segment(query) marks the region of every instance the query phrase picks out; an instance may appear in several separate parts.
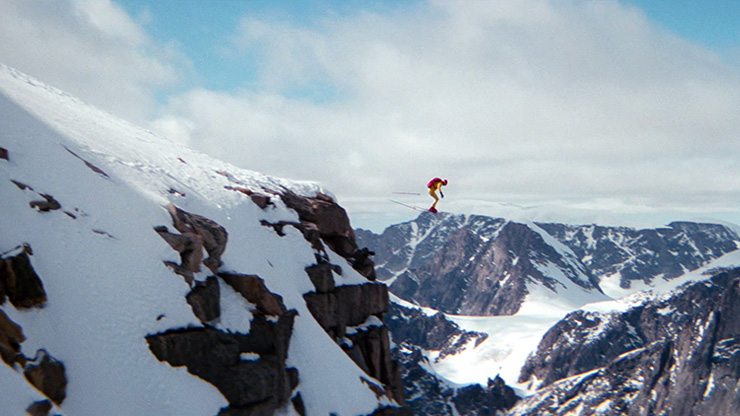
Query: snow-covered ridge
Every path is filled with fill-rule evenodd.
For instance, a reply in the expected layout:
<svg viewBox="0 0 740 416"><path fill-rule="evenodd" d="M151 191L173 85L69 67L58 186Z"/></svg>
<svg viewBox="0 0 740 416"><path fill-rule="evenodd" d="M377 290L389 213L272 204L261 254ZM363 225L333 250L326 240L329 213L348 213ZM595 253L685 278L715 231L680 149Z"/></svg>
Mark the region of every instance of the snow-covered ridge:
<svg viewBox="0 0 740 416"><path fill-rule="evenodd" d="M249 300L221 275L249 275L281 303L290 314L260 318L259 325L269 327L294 319L285 365L291 375L292 399L277 413L296 416L302 406L307 414L360 415L398 404L389 397L377 393L381 383L367 375L313 316L303 295L317 291L305 268L317 264L317 249L305 239L298 211L289 208L281 193L288 191L306 198L329 194L319 184L276 178L223 163L102 112L64 93L5 66L0 66L0 146L4 151L0 163L0 254L15 258L28 250L28 260L43 283L45 303L27 309L5 301L0 309L23 333L19 351L29 359L44 351L64 365L67 382L65 400L55 400L53 414L198 415L216 414L230 404L220 390L184 369L159 360L150 348L152 336L204 332L229 344L255 329L255 317L265 315L258 302ZM175 217L164 206L178 208L224 229L228 236L216 275L201 265L190 284L167 266L185 261L176 245L201 238L170 232ZM19 415L33 403L43 402L46 396L26 382L21 365L0 363L0 410ZM321 260L332 266L322 280L335 287L361 293L361 286L372 287L378 294L377 308L382 307L382 292L351 266L343 256L324 245ZM220 317L205 323L186 297L201 288L219 293ZM350 330L355 343L362 334L381 329L371 317L362 317ZM235 358L244 369L260 365L253 352L233 350ZM261 207L247 193L264 193L270 201ZM301 406L294 405L300 393Z"/></svg>
<svg viewBox="0 0 740 416"><path fill-rule="evenodd" d="M80 154L94 165L106 165L105 172L121 181L130 182L132 188L149 193L150 197L161 203L168 201L170 189L181 192L197 192L203 199L219 207L234 207L242 198L224 189L225 186L244 186L258 191L264 188L278 191L284 187L300 195L314 196L318 193L332 194L315 182L281 179L261 173L240 168L215 159L95 108L62 91L48 85L0 63L0 92L61 134L56 145L64 146L70 151ZM246 147L235 151L250 151Z"/></svg>

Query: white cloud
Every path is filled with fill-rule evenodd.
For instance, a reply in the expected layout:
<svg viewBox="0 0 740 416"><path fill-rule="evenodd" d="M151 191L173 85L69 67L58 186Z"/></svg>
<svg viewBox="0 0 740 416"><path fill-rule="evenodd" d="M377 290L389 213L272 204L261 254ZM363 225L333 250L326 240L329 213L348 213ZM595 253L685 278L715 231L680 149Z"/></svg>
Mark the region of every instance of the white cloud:
<svg viewBox="0 0 740 416"><path fill-rule="evenodd" d="M322 181L355 213L372 203L385 204L392 191L422 191L429 176L449 177L448 198L482 199L515 204L584 207L631 213L661 210L695 212L731 212L740 198L740 182L734 176L740 166L740 70L738 64L655 26L640 10L616 0L513 0L453 2L435 0L377 12L335 13L306 25L245 15L226 44L213 45L231 65L241 57L247 74L256 68L257 79L246 79L243 91L212 91L197 87L171 96L150 125L155 129L222 159L269 174ZM174 50L150 38L140 24L111 1L0 0L0 60L99 106L139 122L152 110L154 94L178 80L191 64ZM420 195L418 204L427 204L427 195Z"/></svg>
<svg viewBox="0 0 740 416"><path fill-rule="evenodd" d="M108 0L85 0L67 1L45 0L5 0L0 3L0 61L71 93L90 103L137 122L144 122L153 109L155 90L178 81L179 71L174 64L187 65L186 61L165 45L160 45L151 40L140 26L116 4Z"/></svg>
<svg viewBox="0 0 740 416"><path fill-rule="evenodd" d="M740 72L712 53L652 25L640 11L615 1L588 1L511 0L492 2L432 2L386 15L363 13L327 20L309 28L245 17L234 37L235 50L259 62L259 88L234 94L197 91L174 98L166 111L196 125L188 142L240 165L282 175L320 180L351 201L372 195L382 201L392 191L418 191L432 174L451 178L448 194L533 203L556 200L593 201L620 199L658 208L729 209L740 196L740 182L734 177L740 158ZM300 91L316 94L328 86L331 99L324 103L301 98Z"/></svg>

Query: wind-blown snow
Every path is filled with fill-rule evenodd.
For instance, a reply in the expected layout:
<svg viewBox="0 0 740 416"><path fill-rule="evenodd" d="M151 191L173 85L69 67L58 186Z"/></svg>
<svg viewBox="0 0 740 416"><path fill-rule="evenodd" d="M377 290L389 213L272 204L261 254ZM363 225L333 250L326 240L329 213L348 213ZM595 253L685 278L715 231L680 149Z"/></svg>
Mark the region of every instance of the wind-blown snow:
<svg viewBox="0 0 740 416"><path fill-rule="evenodd" d="M163 206L171 202L184 210L213 219L230 233L221 269L262 276L268 289L281 295L287 307L298 310L287 363L300 371L299 388L308 414L352 415L373 413L379 401L361 379L367 377L313 319L301 295L314 290L303 268L315 262L314 253L298 231L286 226L286 237L280 237L271 229L260 225L260 221L298 221L297 215L276 198L276 207L262 210L244 195L224 188L238 185L258 192L265 188L280 191L282 186L307 197L326 192L319 184L275 178L220 162L100 111L5 66L0 66L0 145L9 150L9 161L0 161L0 254L26 242L33 249L32 264L42 280L49 300L43 309L18 310L8 303L1 308L22 328L27 339L22 345L23 354L31 356L41 347L65 364L68 381L67 398L56 412L71 415L107 414L128 415L214 415L228 403L216 388L181 369L158 361L149 350L144 336L173 328L201 325L184 299L190 287L162 263L180 258L152 229L172 222ZM17 414L43 396L27 384L20 373L0 363L0 409ZM227 285L221 284L223 314L217 327L228 331L249 331L250 305ZM40 193L52 195L63 209L42 213L29 208L29 201L40 199ZM365 281L348 266L336 283L347 284ZM32 187L22 191L10 179ZM106 175L93 171L84 161L102 170ZM205 281L205 270L195 277ZM291 405L283 413L295 414Z"/></svg>

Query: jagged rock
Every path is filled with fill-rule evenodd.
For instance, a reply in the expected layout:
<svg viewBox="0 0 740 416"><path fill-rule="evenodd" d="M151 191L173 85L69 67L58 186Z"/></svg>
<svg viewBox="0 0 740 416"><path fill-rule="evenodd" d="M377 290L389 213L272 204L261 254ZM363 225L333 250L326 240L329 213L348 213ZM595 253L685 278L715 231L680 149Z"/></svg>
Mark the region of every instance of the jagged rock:
<svg viewBox="0 0 740 416"><path fill-rule="evenodd" d="M346 335L346 338L350 340L352 346L342 345L348 356L367 374L384 384L384 387L367 381L368 386L376 388L376 396L385 396L400 403L404 402L404 397L403 385L397 363L393 361L390 345L390 340L387 329L382 326L369 326Z"/></svg>
<svg viewBox="0 0 740 416"><path fill-rule="evenodd" d="M0 147L0 159L9 160L9 154L8 150L2 147Z"/></svg>
<svg viewBox="0 0 740 416"><path fill-rule="evenodd" d="M26 410L29 416L48 416L48 415L52 408L52 404L47 400L43 400L35 402L29 406Z"/></svg>
<svg viewBox="0 0 740 416"><path fill-rule="evenodd" d="M405 343L416 346L429 351L440 351L439 358L455 354L469 343L474 342L476 347L489 336L483 333L462 330L458 325L447 319L445 315L441 313L429 316L417 309L404 307L392 302L385 320L386 324L392 335L395 343L400 344Z"/></svg>
<svg viewBox="0 0 740 416"><path fill-rule="evenodd" d="M455 393L454 389L450 388L448 384L441 382L434 373L428 371L430 364L421 349L412 345L403 344L401 348L394 348L393 352L395 361L399 363L400 374L402 378L406 399L405 403L414 415L435 416L450 416L454 415L452 399Z"/></svg>
<svg viewBox="0 0 740 416"><path fill-rule="evenodd" d="M303 197L285 189L281 197L286 206L296 211L302 224L314 227L318 230L321 240L329 246L334 252L347 259L354 265L358 266L357 270L373 282L376 278L372 262L367 255L367 251L359 251L350 222L345 210L331 198L323 194L318 194L315 198Z"/></svg>
<svg viewBox="0 0 740 416"><path fill-rule="evenodd" d="M635 414L670 414L674 416L684 416L704 414L721 415L735 414L740 403L740 268L717 274L708 281L691 284L667 298L646 299L643 303L626 311L597 315L598 321L581 313L570 314L546 334L535 355L529 358L519 380L539 379L543 388L517 405L511 414L520 416L541 414L564 415L577 410L586 416L597 413L608 415ZM565 372L548 364L554 362L564 363L568 354L572 361ZM586 317L595 323L579 327ZM623 331L630 332L629 338L624 337ZM590 361L578 357L591 357Z"/></svg>
<svg viewBox="0 0 740 416"><path fill-rule="evenodd" d="M167 362L173 366L185 366L189 372L213 384L224 396L230 404L229 408L222 410L221 414L236 415L265 415L272 414L290 399L292 389L296 385L294 371L284 368L294 319L295 311L289 311L279 316L277 322L268 321L263 315L255 315L249 334L228 333L210 327L177 329L145 337L151 351L161 361ZM257 360L241 360L242 353L257 353L261 357Z"/></svg>
<svg viewBox="0 0 740 416"><path fill-rule="evenodd" d="M321 293L313 292L305 293L304 298L309 310L317 321L331 337L337 341L349 340L351 345L343 344L345 350L350 358L365 372L387 386L389 396L403 404L403 392L399 371L392 359L387 327L374 325L362 326L348 331L348 327L355 327L365 323L373 316L382 323L382 315L387 312L389 303L387 287L383 284L367 283L368 284L339 286ZM321 270L326 273L331 271L327 266L319 266L311 270L317 273ZM322 285L328 287L328 284L320 283Z"/></svg>
<svg viewBox="0 0 740 416"><path fill-rule="evenodd" d="M275 204L271 200L270 196L261 193L257 193L243 187L224 186L225 189L234 191L242 193L250 197L251 200L262 209L265 209L266 207Z"/></svg>
<svg viewBox="0 0 740 416"><path fill-rule="evenodd" d="M175 234L170 232L166 226L157 226L154 229L172 248L180 254L181 264L165 261L164 263L171 268L179 275L183 276L191 286L194 282L193 274L199 272L203 256L203 247L202 238L198 235L193 233L181 234Z"/></svg>
<svg viewBox="0 0 740 416"><path fill-rule="evenodd" d="M57 360L47 353L44 349L37 350L36 357L31 361L27 362L24 370L24 374L28 381L46 396L56 404L59 405L63 402L66 396L66 389L67 381L65 373L65 368L62 362Z"/></svg>
<svg viewBox="0 0 740 416"><path fill-rule="evenodd" d="M305 294L304 298L310 311L314 317L325 330L336 339L345 336L346 326L356 326L362 324L372 315L381 316L388 311L389 298L386 285L377 283L369 283L360 285L348 285L336 287L333 291L322 293L310 292Z"/></svg>
<svg viewBox="0 0 740 416"><path fill-rule="evenodd" d="M28 255L29 250L23 248L15 251L18 253L0 258L0 304L5 302L6 296L16 308L29 308L42 305L47 300L42 281L36 273L32 266Z"/></svg>
<svg viewBox="0 0 740 416"><path fill-rule="evenodd" d="M297 393L291 400L292 404L298 415L302 416L306 416L305 404L304 403L302 397L300 393Z"/></svg>
<svg viewBox="0 0 740 416"><path fill-rule="evenodd" d="M186 300L191 307L194 313L203 324L214 320L220 317L220 290L218 281L216 277L210 275L204 283L197 282L194 288L186 296Z"/></svg>
<svg viewBox="0 0 740 416"><path fill-rule="evenodd" d="M23 364L25 360L21 354L21 349L20 345L25 339L21 327L11 320L1 308L0 310L0 358L2 358L4 362L11 366L15 363L19 363Z"/></svg>
<svg viewBox="0 0 740 416"><path fill-rule="evenodd" d="M360 244L366 245L376 253L375 260L379 266L378 274L384 277L396 277L389 290L402 299L447 313L482 316L511 315L518 311L528 292L527 285L534 283L554 292L562 291L565 285L556 278L564 277L583 289L594 293L594 297L602 296L596 278L574 257L552 247L541 234L527 225L483 216L422 213L414 222L389 227L380 237L366 231L358 233ZM547 274L548 270L557 270L556 275Z"/></svg>
<svg viewBox="0 0 740 416"><path fill-rule="evenodd" d="M36 209L41 212L47 212L53 210L57 210L61 208L61 204L50 195L46 194L40 194L44 199L43 201L39 200L29 202L29 207Z"/></svg>
<svg viewBox="0 0 740 416"><path fill-rule="evenodd" d="M249 275L229 273L220 273L219 276L246 299L256 305L258 311L268 315L279 316L286 312L286 308L283 303L282 297L271 292L267 289L262 279L254 275Z"/></svg>
<svg viewBox="0 0 740 416"><path fill-rule="evenodd" d="M28 190L26 189L33 191L33 188L25 184L15 180L9 180L21 190Z"/></svg>
<svg viewBox="0 0 740 416"><path fill-rule="evenodd" d="M333 291L335 288L334 273L337 267L325 262L321 262L308 267L305 270L314 286L317 293L325 293Z"/></svg>
<svg viewBox="0 0 740 416"><path fill-rule="evenodd" d="M228 238L228 233L224 228L213 221L200 215L192 214L182 210L170 203L165 208L171 215L175 229L183 235L194 239L198 236L209 257L202 262L207 267L214 273L216 273L220 264L220 257L225 249Z"/></svg>
<svg viewBox="0 0 740 416"><path fill-rule="evenodd" d="M538 225L570 248L581 258L592 273L600 278L616 274L620 275L620 286L628 289L633 281L641 281L648 284L657 278L668 280L682 275L688 270L695 270L712 260L725 254L737 250L735 242L739 238L734 231L724 225L686 222L672 222L668 226L654 229L636 229L624 227L605 227L593 225L584 225L580 226L548 223Z"/></svg>
<svg viewBox="0 0 740 416"><path fill-rule="evenodd" d="M454 402L457 413L461 416L495 416L505 412L516 404L518 398L512 388L506 385L500 377L496 376L494 380L488 379L487 389L478 384L471 385L457 389L456 396L451 400Z"/></svg>
<svg viewBox="0 0 740 416"><path fill-rule="evenodd" d="M301 223L286 221L280 221L276 223L271 223L265 220L261 220L261 225L273 228L280 237L285 236L284 230L285 226L292 226L301 232L303 236L311 245L314 250L319 253L323 253L325 251L318 228L315 224L307 222Z"/></svg>

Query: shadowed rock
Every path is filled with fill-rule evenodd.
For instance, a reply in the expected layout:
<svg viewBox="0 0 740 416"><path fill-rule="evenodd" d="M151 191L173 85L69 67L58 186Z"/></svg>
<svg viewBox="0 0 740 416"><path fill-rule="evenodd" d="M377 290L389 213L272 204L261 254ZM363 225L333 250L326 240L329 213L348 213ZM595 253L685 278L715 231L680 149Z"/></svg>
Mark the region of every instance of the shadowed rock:
<svg viewBox="0 0 740 416"><path fill-rule="evenodd" d="M37 351L35 359L27 363L24 374L28 381L56 404L58 405L62 403L66 396L66 389L67 381L65 373L65 368L62 362L57 360L48 354L45 350L42 349Z"/></svg>
<svg viewBox="0 0 740 416"><path fill-rule="evenodd" d="M16 250L17 254L0 258L0 304L4 303L6 298L17 308L29 308L42 305L47 299L41 280L32 267L28 253L30 249Z"/></svg>

